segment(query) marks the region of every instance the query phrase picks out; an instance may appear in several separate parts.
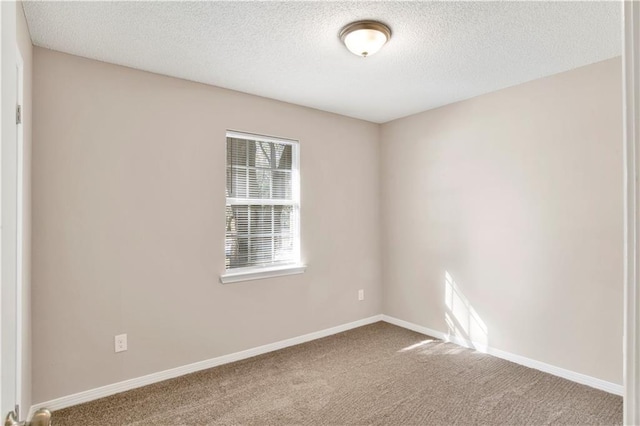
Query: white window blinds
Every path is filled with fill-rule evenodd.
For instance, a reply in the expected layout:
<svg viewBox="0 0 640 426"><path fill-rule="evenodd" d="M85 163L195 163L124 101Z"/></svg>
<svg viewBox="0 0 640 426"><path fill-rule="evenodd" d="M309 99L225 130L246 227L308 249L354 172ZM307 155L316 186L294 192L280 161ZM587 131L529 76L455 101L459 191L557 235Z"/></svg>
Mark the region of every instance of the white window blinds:
<svg viewBox="0 0 640 426"><path fill-rule="evenodd" d="M235 132L227 132L226 191L226 236L225 240L226 270L235 270L239 268L253 269L299 263L299 195L298 142Z"/></svg>

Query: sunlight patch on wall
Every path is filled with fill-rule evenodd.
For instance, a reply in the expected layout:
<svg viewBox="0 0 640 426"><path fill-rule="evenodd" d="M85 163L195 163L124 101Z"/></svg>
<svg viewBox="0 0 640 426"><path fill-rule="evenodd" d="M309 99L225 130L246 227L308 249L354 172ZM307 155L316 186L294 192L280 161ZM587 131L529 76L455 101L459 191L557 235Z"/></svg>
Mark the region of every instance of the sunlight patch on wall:
<svg viewBox="0 0 640 426"><path fill-rule="evenodd" d="M469 301L464 295L449 272L445 270L445 303L446 307L445 318L448 330L448 336L466 340L476 349L486 348L488 345L488 330L486 325L480 317Z"/></svg>

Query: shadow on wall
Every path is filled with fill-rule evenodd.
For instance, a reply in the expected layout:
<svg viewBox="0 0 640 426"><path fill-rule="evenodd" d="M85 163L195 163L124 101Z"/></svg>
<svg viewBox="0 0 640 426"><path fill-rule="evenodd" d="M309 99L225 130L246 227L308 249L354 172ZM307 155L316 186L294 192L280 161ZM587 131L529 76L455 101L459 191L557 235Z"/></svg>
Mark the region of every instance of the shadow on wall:
<svg viewBox="0 0 640 426"><path fill-rule="evenodd" d="M454 341L464 340L465 346L469 346L477 350L486 351L488 346L488 330L486 325L457 285L453 278L448 271L445 271L445 320L447 324L448 331L447 336L449 340Z"/></svg>

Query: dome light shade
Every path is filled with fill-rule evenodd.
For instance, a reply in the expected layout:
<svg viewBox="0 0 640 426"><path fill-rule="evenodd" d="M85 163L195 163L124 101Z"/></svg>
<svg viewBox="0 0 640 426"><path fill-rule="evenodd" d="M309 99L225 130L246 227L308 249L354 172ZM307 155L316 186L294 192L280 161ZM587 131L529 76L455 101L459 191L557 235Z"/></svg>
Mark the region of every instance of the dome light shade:
<svg viewBox="0 0 640 426"><path fill-rule="evenodd" d="M347 25L340 33L340 38L343 42L349 51L359 56L366 57L375 53L391 38L391 32L388 26L376 21L359 21Z"/></svg>

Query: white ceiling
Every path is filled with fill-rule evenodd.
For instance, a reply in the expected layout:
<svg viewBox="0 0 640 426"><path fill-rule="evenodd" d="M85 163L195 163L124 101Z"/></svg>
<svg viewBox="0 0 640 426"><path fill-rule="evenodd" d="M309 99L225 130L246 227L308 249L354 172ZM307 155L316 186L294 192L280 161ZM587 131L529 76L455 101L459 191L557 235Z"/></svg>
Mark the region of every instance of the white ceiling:
<svg viewBox="0 0 640 426"><path fill-rule="evenodd" d="M232 89L376 122L383 122L616 56L621 54L621 15L619 2L414 2L24 2L24 8L34 44L85 57ZM347 51L338 38L341 27L358 19L373 19L388 23L393 33L390 42L376 55L361 59Z"/></svg>

